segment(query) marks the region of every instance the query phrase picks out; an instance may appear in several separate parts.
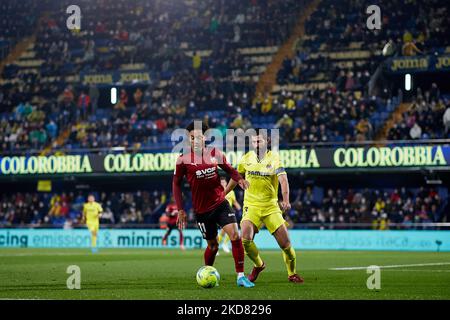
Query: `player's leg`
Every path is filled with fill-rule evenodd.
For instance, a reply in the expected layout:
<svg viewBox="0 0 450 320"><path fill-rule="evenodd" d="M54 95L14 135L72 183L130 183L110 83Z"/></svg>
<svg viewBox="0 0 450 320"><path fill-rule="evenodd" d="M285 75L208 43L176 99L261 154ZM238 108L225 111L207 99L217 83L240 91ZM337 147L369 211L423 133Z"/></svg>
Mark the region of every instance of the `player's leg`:
<svg viewBox="0 0 450 320"><path fill-rule="evenodd" d="M218 240L219 242L219 249L221 244L223 251L225 252L228 253L230 252L230 249L228 245L229 240L230 240L228 235L226 234L225 230L221 229L221 231L219 234Z"/></svg>
<svg viewBox="0 0 450 320"><path fill-rule="evenodd" d="M283 257L286 267L288 274L289 281L297 283L301 283L305 281L298 275L296 269L296 254L294 249L291 243L286 225L282 224L276 230L273 234L276 240L282 251Z"/></svg>
<svg viewBox="0 0 450 320"><path fill-rule="evenodd" d="M235 264L235 270L237 274L237 285L240 286L249 288L254 286L254 284L250 282L244 273L244 263L245 255L241 237L239 233L238 226L235 214L229 203L225 200L214 212L215 222L223 229L230 239L232 247L232 253Z"/></svg>
<svg viewBox="0 0 450 320"><path fill-rule="evenodd" d="M232 253L235 263L235 270L241 277L244 273L244 259L245 255L243 246L241 238L239 232L237 222L233 222L235 223L230 223L224 226L223 225L223 229L230 239L232 247Z"/></svg>
<svg viewBox="0 0 450 320"><path fill-rule="evenodd" d="M246 254L254 264L252 271L248 277L250 281L255 282L260 272L265 269L265 264L261 258L259 254L259 250L254 242L254 237L258 230L255 224L251 220L242 220L241 225L243 244Z"/></svg>
<svg viewBox="0 0 450 320"><path fill-rule="evenodd" d="M204 257L205 265L213 266L217 252L218 252L219 245L216 237L213 239L207 240L207 247L204 253Z"/></svg>
<svg viewBox="0 0 450 320"><path fill-rule="evenodd" d="M184 238L182 229L178 228L179 234L180 249L183 250L185 250L184 243Z"/></svg>
<svg viewBox="0 0 450 320"><path fill-rule="evenodd" d="M232 252L235 263L235 268L237 273L244 273L244 250L241 238L239 232L237 222L233 222L223 226L223 229L229 237L231 241L232 247Z"/></svg>
<svg viewBox="0 0 450 320"><path fill-rule="evenodd" d="M167 244L167 239L170 234L171 234L173 227L173 226L168 224L166 230L167 230L163 238L162 242L163 246L166 246Z"/></svg>
<svg viewBox="0 0 450 320"><path fill-rule="evenodd" d="M225 231L222 229L221 229L218 236L219 250L217 253L217 257L219 255L220 247L222 242L224 238L224 235L226 235Z"/></svg>
<svg viewBox="0 0 450 320"><path fill-rule="evenodd" d="M97 223L93 223L88 225L88 228L91 234L91 249L94 253L98 251L97 246L97 237L99 226L99 224Z"/></svg>
<svg viewBox="0 0 450 320"><path fill-rule="evenodd" d="M204 253L204 259L205 265L213 266L219 245L217 239L217 225L212 217L211 219L212 213L205 213L203 214L196 215L197 224L201 232L203 237L207 242L207 246Z"/></svg>
<svg viewBox="0 0 450 320"><path fill-rule="evenodd" d="M218 239L219 245L220 245L226 234L224 229L221 229L220 233L219 234Z"/></svg>
<svg viewBox="0 0 450 320"><path fill-rule="evenodd" d="M262 223L261 218L261 213L262 209L255 207L244 206L244 210L243 215L241 222L241 227L244 247L247 255L254 264L255 267L258 268L262 267L264 263L263 262L259 254L259 250L254 242L254 238L260 227Z"/></svg>
<svg viewBox="0 0 450 320"><path fill-rule="evenodd" d="M230 249L228 243L230 240L227 234L226 236L225 234L224 239L222 245L224 252L229 253L230 251Z"/></svg>

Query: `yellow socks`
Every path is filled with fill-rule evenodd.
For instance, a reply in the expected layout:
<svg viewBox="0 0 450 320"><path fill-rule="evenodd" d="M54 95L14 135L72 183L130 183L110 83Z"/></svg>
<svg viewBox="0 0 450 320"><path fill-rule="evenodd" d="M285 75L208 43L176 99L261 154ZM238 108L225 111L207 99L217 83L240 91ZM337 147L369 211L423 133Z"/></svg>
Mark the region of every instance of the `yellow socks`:
<svg viewBox="0 0 450 320"><path fill-rule="evenodd" d="M290 247L282 249L283 253L284 262L285 262L289 277L290 276L296 274L296 254L294 249L293 249L291 245Z"/></svg>
<svg viewBox="0 0 450 320"><path fill-rule="evenodd" d="M92 235L91 238L91 247L94 248L96 247L97 241L97 236Z"/></svg>
<svg viewBox="0 0 450 320"><path fill-rule="evenodd" d="M242 239L242 241L245 251L246 255L251 259L256 267L261 267L263 264L263 262L259 255L259 252L257 247L253 240Z"/></svg>

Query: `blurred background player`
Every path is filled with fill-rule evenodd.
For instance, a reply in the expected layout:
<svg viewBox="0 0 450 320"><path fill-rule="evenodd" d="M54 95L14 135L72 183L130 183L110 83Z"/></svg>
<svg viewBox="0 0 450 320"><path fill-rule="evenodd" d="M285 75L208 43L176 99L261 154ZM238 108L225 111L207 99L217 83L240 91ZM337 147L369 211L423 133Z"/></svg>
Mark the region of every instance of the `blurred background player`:
<svg viewBox="0 0 450 320"><path fill-rule="evenodd" d="M275 238L282 251L288 274L288 281L295 283L301 283L305 280L296 274L296 256L295 251L291 244L286 225L288 224L284 219L282 213L288 211L291 207L289 199L289 185L286 172L282 166L278 153L269 150L269 141L267 135L267 131L257 129L256 134L251 137L251 142L253 149L244 155L240 161L238 167L238 172L246 177L250 185L244 195L243 216L241 222L241 228L244 248L247 255L254 263L254 268L248 278L251 282L255 282L260 272L264 270L266 266L261 258L257 247L253 240L256 235L264 224L268 230ZM231 179L225 191L225 194L234 189L236 183ZM282 197L282 201L278 204L278 184L281 183Z"/></svg>
<svg viewBox="0 0 450 320"><path fill-rule="evenodd" d="M226 233L222 228L221 230L218 237L219 248L221 244L222 246L222 250L223 248L224 252L229 253L230 249L228 245L229 239L228 235ZM239 203L236 198L236 196L234 190L231 190L225 197L225 199L229 202L230 206L235 208L236 212L241 210L241 207ZM221 185L225 190L227 185L227 181L226 177L221 177Z"/></svg>
<svg viewBox="0 0 450 320"><path fill-rule="evenodd" d="M83 212L82 223L86 223L86 225L91 234L91 249L94 254L98 251L97 246L97 236L99 228L99 221L103 210L100 204L95 201L94 195L90 194L88 197L88 202L84 204L83 208Z"/></svg>
<svg viewBox="0 0 450 320"><path fill-rule="evenodd" d="M183 233L181 229L177 227L177 224L178 210L173 198L172 199L171 203L168 204L165 211L165 214L167 218L166 222L166 226L167 230L163 238L163 246L167 246L167 239L168 237L171 233L174 228L178 229L180 237L179 239L180 243L180 248L181 250L185 250L183 242Z"/></svg>
<svg viewBox="0 0 450 320"><path fill-rule="evenodd" d="M235 214L225 197L224 190L221 184L218 167L222 168L232 179L244 189L248 188L248 183L227 161L224 154L215 148L207 148L205 144L205 133L208 129L208 125L200 122L193 122L186 127L190 143L190 150L181 155L177 160L173 181L173 193L178 209L178 225L182 230L187 224L187 215L183 208L181 185L185 175L191 189L193 206L196 220L203 237L207 242L207 247L204 254L205 265L213 266L219 246L217 239L217 229L219 225L229 235L232 245L232 252L235 264L235 270L237 274L237 286L250 288L255 285L244 275L244 250L239 232Z"/></svg>

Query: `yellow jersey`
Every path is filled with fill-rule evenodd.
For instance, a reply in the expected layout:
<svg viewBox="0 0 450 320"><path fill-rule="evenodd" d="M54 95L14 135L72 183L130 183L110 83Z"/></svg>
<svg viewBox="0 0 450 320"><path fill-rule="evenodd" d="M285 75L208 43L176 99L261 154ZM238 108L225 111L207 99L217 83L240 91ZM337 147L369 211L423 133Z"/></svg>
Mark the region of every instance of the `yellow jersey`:
<svg viewBox="0 0 450 320"><path fill-rule="evenodd" d="M94 201L95 202L90 203L90 202L84 204L83 211L83 215L84 213L86 217L86 221L89 222L98 221L99 217L99 215L103 210L100 204Z"/></svg>
<svg viewBox="0 0 450 320"><path fill-rule="evenodd" d="M225 198L229 203L232 208L233 206L233 205L236 200L236 196L234 190L230 191L225 197Z"/></svg>
<svg viewBox="0 0 450 320"><path fill-rule="evenodd" d="M244 198L244 206L250 206L263 207L270 204L274 205L278 205L278 184L279 186L278 176L286 173L281 163L278 152L268 151L262 160L259 160L255 151L250 151L243 156L238 165L238 172L243 175L245 174L245 179L250 183L250 187L245 191Z"/></svg>

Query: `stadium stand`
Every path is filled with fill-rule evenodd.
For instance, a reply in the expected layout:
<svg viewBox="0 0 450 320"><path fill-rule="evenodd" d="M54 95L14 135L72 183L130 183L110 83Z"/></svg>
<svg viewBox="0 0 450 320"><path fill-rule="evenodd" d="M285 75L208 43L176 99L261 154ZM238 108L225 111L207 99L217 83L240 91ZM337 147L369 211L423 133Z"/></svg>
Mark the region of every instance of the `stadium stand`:
<svg viewBox="0 0 450 320"><path fill-rule="evenodd" d="M351 1L348 6L339 6L330 0L323 0L304 26L305 35L296 41L293 58L285 57L276 76L276 85L267 92L256 92L258 82L290 35L308 1L278 1L178 1L80 0L85 22L80 30L66 31L64 11L71 1L46 0L38 11L33 1L5 1L0 4L0 57L4 60L18 40L34 35L35 39L12 62L0 67L0 140L2 155L38 153L47 150L58 153L105 153L116 147L140 150L168 151L172 146L171 133L175 128L183 127L194 118L199 118L224 132L228 128L280 128L283 148L310 143L336 145L373 140L403 99L386 86L379 94L371 94L368 86L372 76L384 59L381 50L387 41L394 41L397 56L410 55L408 45L414 42L419 54L448 52L449 30L447 2L442 0L434 0L427 3L416 1L391 1L385 3L383 30L374 33L364 28L366 0ZM398 201L396 191L377 189L367 191L326 191L321 187L313 199L299 191L290 216L293 222L372 222L384 219L406 224L410 221L441 221L448 195L443 191L407 189ZM450 136L450 106L448 98L435 83L430 89L417 89L414 101L386 133L388 140L444 139ZM54 195L35 193L2 194L0 220L5 225L29 223L63 225L79 219L79 206L86 194ZM99 193L101 201L112 213L107 223L158 223L157 213L167 201L168 192L143 190L129 193ZM83 75L117 71L147 70L151 75L149 83L117 83L106 85L90 85L81 81ZM119 89L118 103L109 103L105 96L113 85ZM10 12L22 12L12 19Z"/></svg>
<svg viewBox="0 0 450 320"><path fill-rule="evenodd" d="M445 216L444 208L448 200L447 190L443 188L403 188L394 189L390 188L382 189L368 188L360 189L328 188L321 186L310 186L293 190L293 197L292 209L287 214L292 225L300 223L300 227L323 227L328 228L327 224L338 223L365 223L376 229L388 227L387 222L391 222L399 224L398 228L412 228L411 223L424 222L441 222ZM81 191L65 193L22 193L2 194L0 201L0 224L5 226L27 224L37 226L50 224L56 227L70 226L79 223L81 216L82 206L86 201L87 193ZM166 206L170 203L169 190L156 190L139 190L131 192L122 192L118 191L110 192L99 191L94 193L103 205L105 212L101 223L127 225L150 224L157 225ZM238 192L238 199L242 200L242 192ZM194 219L191 214L189 222L194 223ZM190 208L192 204L188 202L186 207Z"/></svg>

